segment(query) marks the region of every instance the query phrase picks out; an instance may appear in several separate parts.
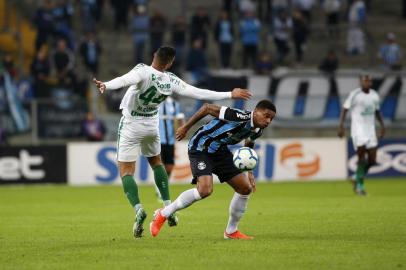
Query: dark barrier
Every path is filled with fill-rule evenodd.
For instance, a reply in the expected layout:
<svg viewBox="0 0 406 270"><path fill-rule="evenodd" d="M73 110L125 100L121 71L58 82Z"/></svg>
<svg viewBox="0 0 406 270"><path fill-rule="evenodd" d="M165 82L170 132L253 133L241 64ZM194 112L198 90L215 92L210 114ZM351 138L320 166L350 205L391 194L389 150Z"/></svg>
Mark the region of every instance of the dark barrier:
<svg viewBox="0 0 406 270"><path fill-rule="evenodd" d="M80 137L82 130L82 122L85 120L87 107L85 100L73 99L65 99L61 98L60 100L55 99L50 102L38 102L38 111L37 115L38 127L38 136L40 139L55 138L67 138Z"/></svg>
<svg viewBox="0 0 406 270"><path fill-rule="evenodd" d="M67 152L65 144L60 146L40 146L0 147L0 184L14 184L45 183L67 183Z"/></svg>

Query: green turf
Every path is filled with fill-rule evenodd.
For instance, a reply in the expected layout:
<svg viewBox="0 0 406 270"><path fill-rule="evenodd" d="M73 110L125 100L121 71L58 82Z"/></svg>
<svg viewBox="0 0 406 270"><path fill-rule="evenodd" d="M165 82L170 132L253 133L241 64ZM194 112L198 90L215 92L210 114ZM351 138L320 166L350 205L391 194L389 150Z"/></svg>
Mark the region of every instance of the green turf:
<svg viewBox="0 0 406 270"><path fill-rule="evenodd" d="M228 205L232 195L231 189L225 185L216 185L212 196L179 213L180 225L174 229L165 226L157 238L152 238L147 230L144 239L134 240L131 233L133 214L120 187L86 187L46 186L0 187L0 269L183 269L247 269L251 270L266 269L397 269L406 268L406 179L402 180L367 181L366 186L370 195L366 197L356 197L347 182L260 184L257 192L251 197L248 210L240 226L240 230L256 237L251 241L228 241L221 239L228 214ZM153 210L159 206L154 197L153 187L141 186L140 191L142 200L149 215L147 221L151 220ZM177 195L190 186L172 186L171 195Z"/></svg>

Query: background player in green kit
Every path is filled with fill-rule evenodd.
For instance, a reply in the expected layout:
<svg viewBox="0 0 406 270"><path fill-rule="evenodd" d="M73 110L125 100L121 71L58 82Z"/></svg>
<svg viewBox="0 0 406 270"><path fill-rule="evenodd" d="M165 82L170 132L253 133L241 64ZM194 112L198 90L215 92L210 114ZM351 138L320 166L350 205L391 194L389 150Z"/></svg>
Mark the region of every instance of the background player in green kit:
<svg viewBox="0 0 406 270"><path fill-rule="evenodd" d="M344 122L346 118L347 111L351 109L351 134L353 145L357 152L358 159L358 163L355 177L354 190L358 195L366 195L364 184L364 178L370 167L376 163L376 157L378 142L375 127L375 118L379 121L381 128L379 135L379 138L384 137L385 129L382 115L380 111L380 99L378 93L374 90L370 88L372 83L370 75L366 74L362 74L360 77L360 81L361 87L353 90L344 102L340 117L338 136L341 137L345 136Z"/></svg>

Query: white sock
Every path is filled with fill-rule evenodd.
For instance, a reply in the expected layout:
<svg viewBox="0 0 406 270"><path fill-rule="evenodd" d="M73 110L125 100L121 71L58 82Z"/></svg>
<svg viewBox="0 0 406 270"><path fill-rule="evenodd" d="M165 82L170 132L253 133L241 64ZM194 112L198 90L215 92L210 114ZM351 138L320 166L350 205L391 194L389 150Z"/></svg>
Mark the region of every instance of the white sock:
<svg viewBox="0 0 406 270"><path fill-rule="evenodd" d="M249 195L242 195L236 192L235 192L233 197L230 203L229 212L229 220L226 229L226 233L230 234L235 232L236 231L237 231L238 224L246 209L249 197Z"/></svg>
<svg viewBox="0 0 406 270"><path fill-rule="evenodd" d="M163 205L164 207L169 205L170 203L171 205L171 200L165 200L164 202L163 200Z"/></svg>
<svg viewBox="0 0 406 270"><path fill-rule="evenodd" d="M179 210L186 208L195 202L201 199L201 197L197 189L198 188L193 188L186 191L180 194L176 200L164 208L161 212L161 214L165 217L167 217Z"/></svg>

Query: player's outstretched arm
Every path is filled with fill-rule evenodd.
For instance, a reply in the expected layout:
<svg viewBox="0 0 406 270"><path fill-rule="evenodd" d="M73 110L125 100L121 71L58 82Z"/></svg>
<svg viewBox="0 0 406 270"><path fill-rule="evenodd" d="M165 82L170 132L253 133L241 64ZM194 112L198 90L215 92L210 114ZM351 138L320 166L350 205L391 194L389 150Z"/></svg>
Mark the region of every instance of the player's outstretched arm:
<svg viewBox="0 0 406 270"><path fill-rule="evenodd" d="M93 81L101 93L102 93L106 90L113 90L118 89L132 85L138 84L142 79L141 73L140 73L139 69L136 68L125 74L121 76L109 81L104 83L94 78Z"/></svg>
<svg viewBox="0 0 406 270"><path fill-rule="evenodd" d="M338 132L338 136L341 138L345 136L345 131L344 124L346 117L348 109L342 108L340 115L339 125Z"/></svg>
<svg viewBox="0 0 406 270"><path fill-rule="evenodd" d="M241 99L248 100L253 94L246 89L239 88L235 88L230 92L220 92L204 89L198 88L188 84L179 79L179 86L174 88L174 92L180 95L186 96L197 99L204 100L219 100L231 98L236 99Z"/></svg>
<svg viewBox="0 0 406 270"><path fill-rule="evenodd" d="M205 103L186 123L177 129L176 134L176 139L179 141L183 139L187 134L188 130L196 123L203 118L208 115L211 115L215 117L219 117L221 107L216 105L212 104Z"/></svg>

